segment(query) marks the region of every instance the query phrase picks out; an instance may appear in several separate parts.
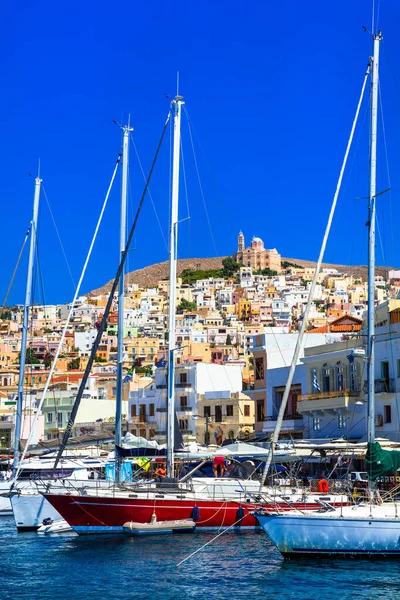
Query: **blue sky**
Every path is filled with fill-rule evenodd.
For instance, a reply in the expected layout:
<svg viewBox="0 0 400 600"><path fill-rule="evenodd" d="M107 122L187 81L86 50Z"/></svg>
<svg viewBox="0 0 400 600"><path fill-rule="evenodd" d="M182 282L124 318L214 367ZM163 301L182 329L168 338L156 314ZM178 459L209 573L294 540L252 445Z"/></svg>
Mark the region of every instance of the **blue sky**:
<svg viewBox="0 0 400 600"><path fill-rule="evenodd" d="M74 277L77 281L121 144L121 133L112 120L125 121L130 112L135 143L147 174L168 109L164 94L175 94L177 70L180 74L180 88L196 134L194 143L206 208L200 193L186 119L181 123L188 201L182 188L180 217L192 216L181 224L179 255L185 257L226 255L235 252L237 235L242 228L248 244L253 233L263 238L267 247L276 247L282 255L316 260L371 47L371 37L360 26L371 27L371 3L364 0L254 2L220 1L170 3L162 2L52 2L2 4L0 47L2 88L0 99L0 171L2 260L0 264L0 302L4 298L31 214L33 179L40 156L43 182ZM378 217L382 243L378 238L377 263L400 266L400 251L396 239L400 218L398 207L400 130L400 49L398 38L400 4L394 0L380 0L379 26L383 31L381 73L387 160L380 119L378 190L388 188L387 161L393 191L379 199ZM364 104L325 260L351 264L366 264L366 204L354 198L366 195L368 188L368 97ZM49 304L71 300L73 287L43 194L39 230L40 273L44 291L37 277L35 300ZM117 266L120 179L117 180L82 291L89 291L112 279ZM167 259L167 251L150 201L146 201L128 263L131 270ZM166 237L168 217L170 144L167 136L151 187L152 195ZM129 216L131 221L144 183L131 147ZM25 283L24 257L8 303L23 302Z"/></svg>

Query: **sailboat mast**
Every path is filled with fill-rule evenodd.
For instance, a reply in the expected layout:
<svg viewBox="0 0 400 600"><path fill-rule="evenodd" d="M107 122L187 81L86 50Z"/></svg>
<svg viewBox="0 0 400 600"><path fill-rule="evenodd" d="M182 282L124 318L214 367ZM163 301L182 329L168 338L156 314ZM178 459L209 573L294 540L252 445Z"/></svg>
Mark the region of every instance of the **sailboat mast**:
<svg viewBox="0 0 400 600"><path fill-rule="evenodd" d="M27 349L27 343L29 320L29 310L31 303L33 273L34 259L36 248L36 238L39 203L41 184L42 181L39 176L35 178L35 184L33 208L33 213L31 225L31 232L29 256L27 274L23 321L21 343L18 389L14 437L14 453L13 468L14 476L18 467L19 457L19 445L21 433L23 402L24 379Z"/></svg>
<svg viewBox="0 0 400 600"><path fill-rule="evenodd" d="M124 305L124 278L126 269L125 262L119 278L118 301L118 328L117 351L117 370L116 393L116 408L115 431L115 445L120 447L122 432L122 390L123 360ZM120 216L120 256L122 260L126 245L126 229L127 195L128 162L129 150L129 134L133 129L128 121L128 125L121 128L123 132L122 178L121 193ZM119 462L117 459L116 472L116 480L119 481Z"/></svg>
<svg viewBox="0 0 400 600"><path fill-rule="evenodd" d="M177 95L170 105L174 116L173 123L174 129L173 150L172 193L169 250L170 254L169 267L169 288L168 339L168 370L167 393L167 473L168 477L174 477L174 437L175 415L174 391L175 383L175 367L174 356L176 341L175 337L176 309L176 288L177 266L178 218L179 180L180 156L181 118L182 97Z"/></svg>
<svg viewBox="0 0 400 600"><path fill-rule="evenodd" d="M370 173L369 196L369 234L368 257L368 372L367 380L368 384L368 443L374 443L375 439L375 349L375 238L376 202L376 171L377 137L378 97L379 73L379 58L380 42L383 38L379 30L377 34L373 34L373 49L371 91L370 152Z"/></svg>

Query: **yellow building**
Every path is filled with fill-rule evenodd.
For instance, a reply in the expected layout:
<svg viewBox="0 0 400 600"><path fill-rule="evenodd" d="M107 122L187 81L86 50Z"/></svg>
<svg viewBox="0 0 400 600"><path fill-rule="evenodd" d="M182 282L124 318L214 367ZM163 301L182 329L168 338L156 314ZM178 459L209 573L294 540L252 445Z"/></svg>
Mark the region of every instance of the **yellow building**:
<svg viewBox="0 0 400 600"><path fill-rule="evenodd" d="M196 441L201 444L216 444L221 445L225 439L235 439L245 437L254 433L255 419L255 402L245 394L240 392L230 394L227 398L214 398L209 394L199 396L197 405L198 415L196 422Z"/></svg>
<svg viewBox="0 0 400 600"><path fill-rule="evenodd" d="M236 314L237 318L243 321L250 321L252 301L246 298L239 298L238 302L236 305Z"/></svg>
<svg viewBox="0 0 400 600"><path fill-rule="evenodd" d="M159 338L147 337L138 337L136 338L131 338L126 344L126 350L130 361L138 359L142 361L143 366L147 365L153 365L155 362L159 348L160 342ZM124 343L128 340L125 337Z"/></svg>

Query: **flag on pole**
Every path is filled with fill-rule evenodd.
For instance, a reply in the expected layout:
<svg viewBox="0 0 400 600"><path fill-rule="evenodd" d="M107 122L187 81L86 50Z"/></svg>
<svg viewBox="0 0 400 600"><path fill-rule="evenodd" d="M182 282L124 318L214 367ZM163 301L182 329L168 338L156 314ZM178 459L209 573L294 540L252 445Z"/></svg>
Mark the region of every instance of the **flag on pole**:
<svg viewBox="0 0 400 600"><path fill-rule="evenodd" d="M131 381L133 377L133 367L131 367L127 372L125 378L124 376L123 383L125 383Z"/></svg>
<svg viewBox="0 0 400 600"><path fill-rule="evenodd" d="M312 385L313 383L313 388L318 392L320 392L321 391L317 376L317 372L318 371L314 370L313 380Z"/></svg>

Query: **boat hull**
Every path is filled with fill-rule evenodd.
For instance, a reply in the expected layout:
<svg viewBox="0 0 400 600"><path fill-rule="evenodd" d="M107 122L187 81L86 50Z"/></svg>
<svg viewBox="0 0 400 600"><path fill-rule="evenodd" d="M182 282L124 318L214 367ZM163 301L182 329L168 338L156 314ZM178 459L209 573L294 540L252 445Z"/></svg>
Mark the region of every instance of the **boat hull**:
<svg viewBox="0 0 400 600"><path fill-rule="evenodd" d="M312 558L318 556L327 556L360 558L377 557L400 557L400 518L348 517L324 517L320 515L291 515L276 514L258 516L258 521L277 548L285 558Z"/></svg>
<svg viewBox="0 0 400 600"><path fill-rule="evenodd" d="M16 526L19 532L28 531L34 531L41 527L44 519L49 519L57 521L63 518L61 516L57 511L41 494L22 495L16 495L11 498L12 514L13 514Z"/></svg>
<svg viewBox="0 0 400 600"><path fill-rule="evenodd" d="M259 528L258 522L252 513L255 509L260 508L260 504L230 500L226 501L207 499L187 499L177 498L161 499L154 497L135 498L112 496L94 496L89 495L81 496L44 493L45 497L65 520L70 524L74 531L80 534L109 533L122 533L124 523L132 521L143 523L149 522L154 511L159 521L172 521L196 518L196 528L201 530L218 529L222 527L228 527L244 529L249 528ZM315 510L321 506L313 502L306 504L298 502L298 507L304 509ZM290 510L296 507L296 503L291 504L283 503L280 510ZM276 509L278 504L274 503L271 508Z"/></svg>

